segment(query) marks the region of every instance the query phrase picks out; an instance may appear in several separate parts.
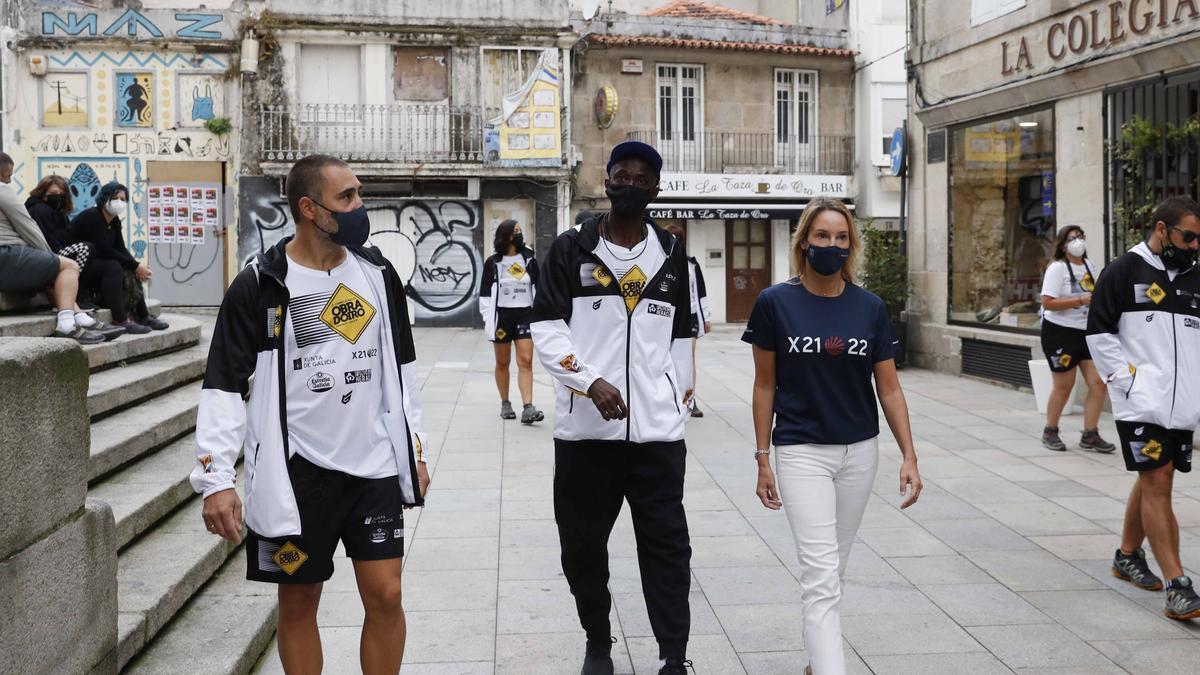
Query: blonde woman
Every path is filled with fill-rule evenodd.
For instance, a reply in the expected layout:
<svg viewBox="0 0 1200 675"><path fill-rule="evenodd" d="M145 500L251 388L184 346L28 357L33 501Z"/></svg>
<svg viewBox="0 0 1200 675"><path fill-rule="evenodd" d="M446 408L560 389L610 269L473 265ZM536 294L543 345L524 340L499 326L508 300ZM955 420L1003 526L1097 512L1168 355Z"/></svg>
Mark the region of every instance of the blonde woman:
<svg viewBox="0 0 1200 675"><path fill-rule="evenodd" d="M862 243L850 212L837 200L817 199L809 203L791 242L791 260L797 276L760 293L742 340L753 345L755 379L752 399L758 470L757 495L767 509L785 509L795 539L800 563L805 644L810 659L809 674L840 675L845 672L839 609L846 563L874 483L878 458L878 417L876 396L904 456L898 484L905 509L918 499L922 486L911 436L908 410L893 358L895 340L883 300L853 283ZM771 444L776 447L775 472L770 465Z"/></svg>

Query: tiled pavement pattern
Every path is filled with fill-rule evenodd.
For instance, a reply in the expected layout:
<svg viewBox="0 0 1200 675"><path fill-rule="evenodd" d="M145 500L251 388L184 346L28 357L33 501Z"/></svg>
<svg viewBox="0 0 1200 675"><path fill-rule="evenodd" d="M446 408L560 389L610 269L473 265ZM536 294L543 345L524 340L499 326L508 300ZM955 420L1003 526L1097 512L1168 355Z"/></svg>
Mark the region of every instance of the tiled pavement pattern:
<svg viewBox="0 0 1200 675"><path fill-rule="evenodd" d="M1140 591L1111 577L1109 567L1131 482L1118 454L1103 457L1076 449L1081 416L1064 417L1063 436L1072 449L1062 454L1045 451L1038 442L1042 424L1031 395L972 380L910 369L902 371L926 491L917 506L899 511L897 448L884 424L878 481L849 564L842 616L847 656L852 673L1200 673L1200 622L1182 624L1162 618L1163 594ZM548 375L537 370L535 399L546 408L548 421L531 428L500 420L491 369L491 348L475 330L418 329L426 423L439 450L428 508L408 514L404 596L409 635L404 674L578 673L584 640L561 569L552 505L551 395ZM699 674L802 674L805 663L795 551L784 513L765 510L756 498L750 406L752 367L749 349L732 326L700 340L699 400L707 416L689 423L689 460L685 495L693 546L691 657ZM640 592L633 534L626 508L610 543L618 673L655 673L657 653ZM320 612L327 673L358 673L357 648L362 614L349 561L342 561L325 590ZM1175 500L1185 565L1200 566L1200 482L1179 475ZM274 646L262 659L261 672L282 672ZM1116 433L1106 415L1100 429L1113 441Z"/></svg>

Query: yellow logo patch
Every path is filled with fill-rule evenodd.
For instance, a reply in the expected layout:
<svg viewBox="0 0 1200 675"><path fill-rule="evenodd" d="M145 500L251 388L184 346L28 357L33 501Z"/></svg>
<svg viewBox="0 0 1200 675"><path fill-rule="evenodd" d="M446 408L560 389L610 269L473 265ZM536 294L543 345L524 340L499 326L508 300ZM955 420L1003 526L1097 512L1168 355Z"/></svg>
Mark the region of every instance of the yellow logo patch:
<svg viewBox="0 0 1200 675"><path fill-rule="evenodd" d="M603 287L609 286L613 280L612 276L601 266L597 266L591 276Z"/></svg>
<svg viewBox="0 0 1200 675"><path fill-rule="evenodd" d="M507 332L502 328L496 330L495 337L499 340L503 340L507 336Z"/></svg>
<svg viewBox="0 0 1200 675"><path fill-rule="evenodd" d="M320 314L320 320L349 342L355 344L376 314L376 309L372 306L362 297L343 284L339 285Z"/></svg>
<svg viewBox="0 0 1200 675"><path fill-rule="evenodd" d="M1153 461L1157 461L1160 459L1163 449L1161 443L1155 440L1150 440L1142 449L1141 453Z"/></svg>
<svg viewBox="0 0 1200 675"><path fill-rule="evenodd" d="M647 281L646 275L635 264L620 280L620 294L624 299L629 313L632 313L639 301Z"/></svg>
<svg viewBox="0 0 1200 675"><path fill-rule="evenodd" d="M1146 292L1146 295L1157 305L1166 297L1166 293L1157 283L1153 283Z"/></svg>
<svg viewBox="0 0 1200 675"><path fill-rule="evenodd" d="M286 574L291 575L310 557L302 551L291 542L289 540L285 545L279 548L271 558Z"/></svg>
<svg viewBox="0 0 1200 675"><path fill-rule="evenodd" d="M520 280L525 276L526 272L525 268L519 263L514 262L507 270L510 275L516 279Z"/></svg>
<svg viewBox="0 0 1200 675"><path fill-rule="evenodd" d="M1063 354L1059 359L1059 365L1062 367L1068 367L1071 362L1071 356L1068 354Z"/></svg>
<svg viewBox="0 0 1200 675"><path fill-rule="evenodd" d="M1090 272L1089 273L1085 273L1079 283L1081 289L1087 292L1093 292L1095 289L1095 284Z"/></svg>

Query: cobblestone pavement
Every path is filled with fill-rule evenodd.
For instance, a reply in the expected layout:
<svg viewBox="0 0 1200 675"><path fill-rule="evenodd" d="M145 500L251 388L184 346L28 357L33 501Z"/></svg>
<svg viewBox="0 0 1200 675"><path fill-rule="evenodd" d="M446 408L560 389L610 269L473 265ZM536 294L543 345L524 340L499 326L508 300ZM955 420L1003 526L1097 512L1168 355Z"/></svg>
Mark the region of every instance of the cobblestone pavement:
<svg viewBox="0 0 1200 675"><path fill-rule="evenodd" d="M1163 594L1140 591L1109 576L1131 478L1118 455L1102 456L1074 448L1082 422L1079 413L1064 417L1062 429L1070 451L1053 454L1040 446L1041 419L1031 395L973 380L906 368L900 376L908 398L925 489L921 502L903 513L898 508L898 449L884 425L878 481L850 560L843 609L843 628L850 673L1194 673L1200 660L1200 622L1182 624L1162 618ZM490 347L475 330L417 329L426 422L438 450L428 507L408 514L404 594L409 633L404 674L578 673L585 642L561 568L551 498L553 464L550 378L536 367L535 400L546 408L547 422L530 427L499 419ZM802 673L805 665L796 556L784 513L765 510L756 498L751 410L751 355L733 327L722 327L699 342L699 401L707 416L689 423L686 499L693 551L691 658L698 674ZM657 653L640 591L633 532L625 509L610 542L616 664L619 673L654 673ZM358 673L357 654L362 613L349 560L341 560L319 608L327 673ZM1200 483L1180 475L1175 499L1185 565L1200 565ZM260 663L262 673L282 672L274 646ZM1101 432L1115 441L1111 419L1104 417Z"/></svg>

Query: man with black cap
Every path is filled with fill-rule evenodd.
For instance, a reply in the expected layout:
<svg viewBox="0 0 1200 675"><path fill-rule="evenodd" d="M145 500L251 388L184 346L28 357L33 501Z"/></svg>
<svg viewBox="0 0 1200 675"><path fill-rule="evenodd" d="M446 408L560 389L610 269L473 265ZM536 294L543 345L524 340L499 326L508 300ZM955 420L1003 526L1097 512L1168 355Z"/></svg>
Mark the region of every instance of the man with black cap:
<svg viewBox="0 0 1200 675"><path fill-rule="evenodd" d="M583 675L612 674L609 579L607 541L624 500L629 502L636 536L643 591L652 628L659 644L660 675L685 674L685 653L689 633L690 541L682 502L685 465L684 424L691 408L690 301L686 255L678 241L646 217L645 208L657 196L662 159L650 145L626 140L611 151L605 188L613 209L559 235L547 256L534 305L532 332L539 359L556 380L554 508L562 550L562 562L587 639Z"/></svg>

